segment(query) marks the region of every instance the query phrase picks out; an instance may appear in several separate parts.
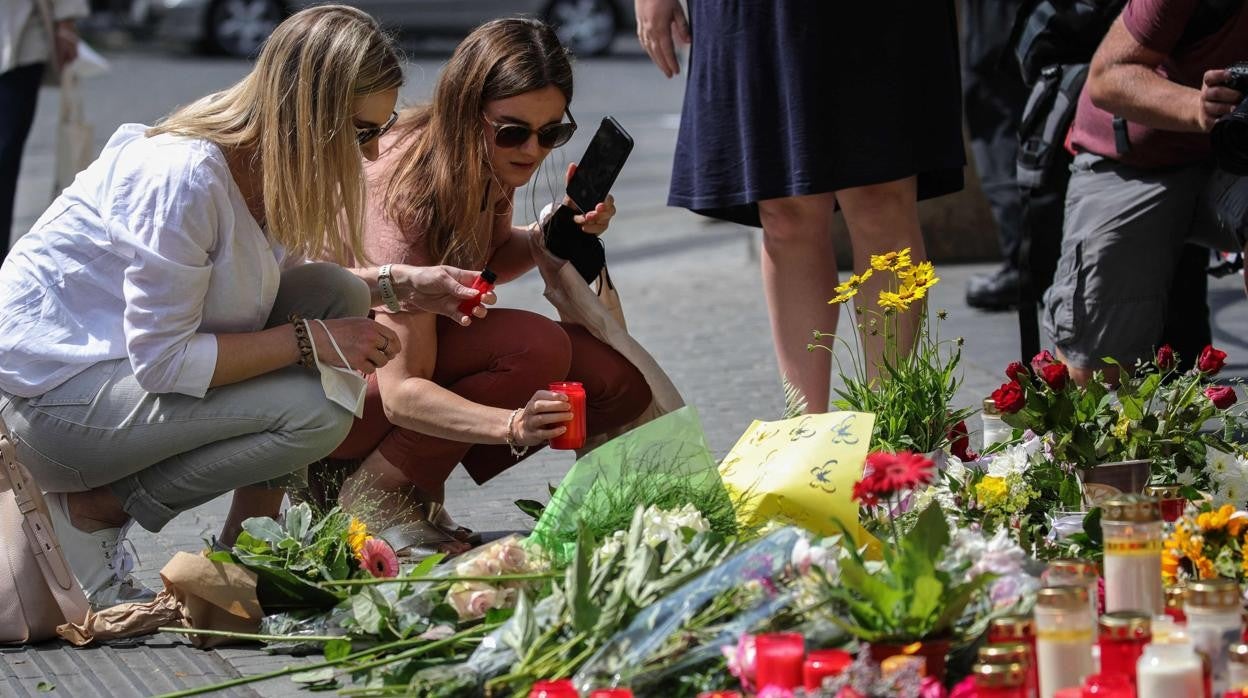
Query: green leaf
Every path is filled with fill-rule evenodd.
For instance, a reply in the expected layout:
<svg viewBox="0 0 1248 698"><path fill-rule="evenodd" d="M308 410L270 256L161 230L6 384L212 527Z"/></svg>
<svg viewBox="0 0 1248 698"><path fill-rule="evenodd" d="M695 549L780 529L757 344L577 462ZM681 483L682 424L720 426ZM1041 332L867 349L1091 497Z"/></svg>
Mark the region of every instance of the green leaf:
<svg viewBox="0 0 1248 698"><path fill-rule="evenodd" d="M514 609L506 608L492 608L487 611L483 622L488 625L498 625L510 619L514 614Z"/></svg>
<svg viewBox="0 0 1248 698"><path fill-rule="evenodd" d="M307 542L304 539L310 527L312 519L312 513L310 507L305 501L288 509L285 515L285 528L289 537L301 543Z"/></svg>
<svg viewBox="0 0 1248 698"><path fill-rule="evenodd" d="M943 584L933 576L924 576L915 580L909 612L910 618L924 624L940 606L945 589Z"/></svg>
<svg viewBox="0 0 1248 698"><path fill-rule="evenodd" d="M324 644L323 649L324 657L326 661L336 661L350 654L352 646L350 640L343 638L329 641Z"/></svg>
<svg viewBox="0 0 1248 698"><path fill-rule="evenodd" d="M928 630L931 634L940 634L948 630L962 614L968 604L980 590L996 579L996 575L984 573L979 575L971 581L948 590L945 595L943 610Z"/></svg>
<svg viewBox="0 0 1248 698"><path fill-rule="evenodd" d="M380 609L368 593L358 593L351 597L352 616L364 631L373 634L380 633L383 623L383 619Z"/></svg>
<svg viewBox="0 0 1248 698"><path fill-rule="evenodd" d="M503 628L500 639L504 645L510 648L520 656L524 656L530 649L536 641L537 635L536 624L532 608L526 592L522 589L518 593L518 599L511 619Z"/></svg>
<svg viewBox="0 0 1248 698"><path fill-rule="evenodd" d="M291 675L291 680L296 683L305 684L320 684L335 681L335 669L332 667L325 667L318 669L298 672Z"/></svg>
<svg viewBox="0 0 1248 698"><path fill-rule="evenodd" d="M943 550L948 544L950 540L948 525L943 513L938 504L933 503L923 511L904 541L913 545L915 553L932 562L939 559Z"/></svg>
<svg viewBox="0 0 1248 698"><path fill-rule="evenodd" d="M534 500L533 500L522 499L514 501L515 504L521 511L535 520L540 519L546 506Z"/></svg>
<svg viewBox="0 0 1248 698"><path fill-rule="evenodd" d="M443 553L435 553L425 558L421 562L416 565L407 576L414 577L423 577L429 575L437 564L439 564L447 556Z"/></svg>
<svg viewBox="0 0 1248 698"><path fill-rule="evenodd" d="M47 681L40 681L36 686L37 691L45 693L54 691L56 688L55 684Z"/></svg>
<svg viewBox="0 0 1248 698"><path fill-rule="evenodd" d="M568 588L567 592L571 605L573 627L580 632L587 632L597 624L601 611L591 598L590 589L590 559L594 552L594 545L588 529L583 523L578 523L577 547L575 559L566 576Z"/></svg>
<svg viewBox="0 0 1248 698"><path fill-rule="evenodd" d="M252 535L255 539L275 545L287 538L286 530L273 519L268 517L251 517L242 523L243 530Z"/></svg>
<svg viewBox="0 0 1248 698"><path fill-rule="evenodd" d="M1102 509L1096 506L1084 517L1083 524L1084 531L1094 546L1098 549L1103 548L1103 536L1101 524Z"/></svg>

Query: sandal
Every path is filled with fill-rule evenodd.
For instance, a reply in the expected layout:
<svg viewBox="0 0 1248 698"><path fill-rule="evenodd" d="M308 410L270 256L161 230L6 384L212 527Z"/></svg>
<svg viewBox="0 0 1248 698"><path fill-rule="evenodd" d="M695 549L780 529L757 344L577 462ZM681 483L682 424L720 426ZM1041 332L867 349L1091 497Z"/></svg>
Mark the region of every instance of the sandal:
<svg viewBox="0 0 1248 698"><path fill-rule="evenodd" d="M443 505L439 503L430 503L428 520L430 524L452 537L457 541L475 546L481 545L483 541L481 534L470 529L457 524Z"/></svg>
<svg viewBox="0 0 1248 698"><path fill-rule="evenodd" d="M377 536L390 545L399 558L423 559L438 554L450 557L461 553L448 552L445 548L449 544L463 544L458 539L425 520L417 520L393 525L379 532Z"/></svg>

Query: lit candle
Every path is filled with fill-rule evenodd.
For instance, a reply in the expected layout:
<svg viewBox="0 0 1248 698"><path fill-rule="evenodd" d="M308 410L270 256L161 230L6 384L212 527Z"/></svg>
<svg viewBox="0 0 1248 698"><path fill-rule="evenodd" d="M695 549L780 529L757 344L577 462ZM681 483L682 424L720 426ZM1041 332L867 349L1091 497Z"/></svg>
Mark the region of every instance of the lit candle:
<svg viewBox="0 0 1248 698"><path fill-rule="evenodd" d="M1157 500L1135 495L1124 495L1105 501L1102 505L1102 525L1104 554L1105 612L1136 611L1154 615L1164 613L1164 601L1161 572L1162 536L1162 521Z"/></svg>
<svg viewBox="0 0 1248 698"><path fill-rule="evenodd" d="M805 652L803 635L795 633L758 634L755 639L756 653L755 678L760 689L769 686L773 686L790 690L802 685L803 661Z"/></svg>
<svg viewBox="0 0 1248 698"><path fill-rule="evenodd" d="M1059 689L1081 686L1085 677L1093 672L1092 655L1094 627L1088 604L1088 591L1084 586L1053 586L1040 589L1035 604L1036 650L1041 698L1054 698Z"/></svg>

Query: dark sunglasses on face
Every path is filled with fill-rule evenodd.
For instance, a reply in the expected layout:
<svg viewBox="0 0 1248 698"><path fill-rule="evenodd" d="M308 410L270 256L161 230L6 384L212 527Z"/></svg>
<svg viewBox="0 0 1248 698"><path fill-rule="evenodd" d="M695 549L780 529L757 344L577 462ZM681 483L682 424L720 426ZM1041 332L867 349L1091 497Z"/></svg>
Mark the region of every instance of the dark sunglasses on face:
<svg viewBox="0 0 1248 698"><path fill-rule="evenodd" d="M569 141L577 129L577 125L570 112L564 111L570 122L550 124L535 130L525 125L509 123L497 123L485 117L486 122L494 128L495 134L495 144L501 148L514 148L519 147L526 143L532 135L536 134L538 143L542 148L549 149L560 147Z"/></svg>
<svg viewBox="0 0 1248 698"><path fill-rule="evenodd" d="M359 145L363 145L385 134L396 123L398 116L397 111L393 111L386 123L380 126L360 127L356 127L356 137Z"/></svg>

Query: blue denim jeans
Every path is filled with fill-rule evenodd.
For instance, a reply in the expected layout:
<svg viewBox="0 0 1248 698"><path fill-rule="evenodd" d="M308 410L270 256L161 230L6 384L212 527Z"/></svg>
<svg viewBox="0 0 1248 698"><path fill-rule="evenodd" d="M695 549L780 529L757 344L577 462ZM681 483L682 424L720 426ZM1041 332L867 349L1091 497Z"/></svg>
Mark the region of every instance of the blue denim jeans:
<svg viewBox="0 0 1248 698"><path fill-rule="evenodd" d="M139 387L126 358L98 363L41 396L22 398L0 393L0 415L18 438L19 457L45 491L82 491L108 485L120 499L126 512L147 530L157 531L176 515L234 489L283 479L330 453L347 435L354 416L325 398L318 374L295 365L248 380L210 389L202 399L182 394L151 394ZM292 311L309 318L365 316L371 303L366 285L346 270L331 264L309 264L285 271L268 326L284 324Z"/></svg>

